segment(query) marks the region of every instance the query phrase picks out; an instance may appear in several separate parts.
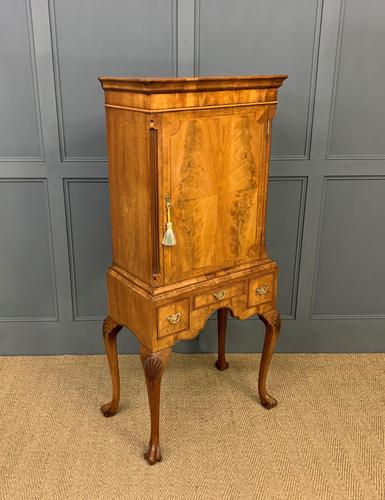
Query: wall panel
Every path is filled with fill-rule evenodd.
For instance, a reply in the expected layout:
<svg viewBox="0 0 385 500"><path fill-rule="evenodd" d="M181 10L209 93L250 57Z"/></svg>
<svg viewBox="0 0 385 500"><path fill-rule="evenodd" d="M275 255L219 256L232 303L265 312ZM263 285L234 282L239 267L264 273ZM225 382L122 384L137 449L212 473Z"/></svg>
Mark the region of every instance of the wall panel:
<svg viewBox="0 0 385 500"><path fill-rule="evenodd" d="M1 71L0 88L0 161L31 161L41 160L43 156L39 101L37 87L34 46L33 42L30 6L30 0L2 0L0 7L0 67Z"/></svg>
<svg viewBox="0 0 385 500"><path fill-rule="evenodd" d="M26 321L41 320L57 320L56 292L50 231L50 226L46 183L44 180L0 179L0 277L0 320Z"/></svg>
<svg viewBox="0 0 385 500"><path fill-rule="evenodd" d="M328 145L328 157L367 158L385 158L385 140L384 126L385 104L383 97L383 84L385 77L385 51L381 49L385 46L384 20L385 16L385 3L381 0L373 0L365 5L359 0L343 0L341 8L339 37L336 57L334 89L331 114L330 133Z"/></svg>
<svg viewBox="0 0 385 500"><path fill-rule="evenodd" d="M106 295L106 285L105 272L111 261L111 237L109 211L108 182L103 179L67 179L64 185L66 194L67 224L72 284L72 291L73 313L75 319L100 319L105 317L107 308Z"/></svg>
<svg viewBox="0 0 385 500"><path fill-rule="evenodd" d="M385 245L385 212L384 208L385 192L385 177L368 177L339 177L327 179L325 185L323 217L320 234L318 266L316 276L314 296L313 317L385 317L385 296L383 292L385 281L384 253Z"/></svg>
<svg viewBox="0 0 385 500"><path fill-rule="evenodd" d="M279 287L278 304L281 314L285 317L294 318L296 309L297 287L298 282L299 260L301 250L304 204L306 193L306 178L270 178L268 197L267 236L267 246L269 255L279 263Z"/></svg>

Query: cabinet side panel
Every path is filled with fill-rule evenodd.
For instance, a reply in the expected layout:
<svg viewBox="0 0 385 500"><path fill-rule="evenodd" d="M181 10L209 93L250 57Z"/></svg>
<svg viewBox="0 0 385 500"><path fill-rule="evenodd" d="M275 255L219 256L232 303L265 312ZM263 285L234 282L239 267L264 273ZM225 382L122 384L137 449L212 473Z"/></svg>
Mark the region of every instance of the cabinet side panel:
<svg viewBox="0 0 385 500"><path fill-rule="evenodd" d="M153 339L156 338L154 310L151 301L147 300L134 289L121 279L110 269L107 273L108 297L108 313L117 323L126 327L133 332L137 339L149 349L153 349Z"/></svg>
<svg viewBox="0 0 385 500"><path fill-rule="evenodd" d="M107 109L107 128L109 165L110 203L111 210L113 261L124 269L146 282L150 282L151 266L150 244L151 240L151 223L150 219L151 209L150 190L149 143L149 129L147 116L139 112L111 109Z"/></svg>

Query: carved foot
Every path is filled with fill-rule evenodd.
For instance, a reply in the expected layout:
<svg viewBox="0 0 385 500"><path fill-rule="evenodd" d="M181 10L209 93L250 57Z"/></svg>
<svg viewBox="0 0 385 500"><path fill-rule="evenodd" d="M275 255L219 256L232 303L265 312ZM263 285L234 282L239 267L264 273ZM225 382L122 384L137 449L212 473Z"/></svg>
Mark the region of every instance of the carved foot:
<svg viewBox="0 0 385 500"><path fill-rule="evenodd" d="M226 334L228 311L226 308L222 308L217 311L218 340L218 358L215 364L216 368L220 371L227 369L229 365L225 358L225 346Z"/></svg>
<svg viewBox="0 0 385 500"><path fill-rule="evenodd" d="M120 398L120 383L118 361L117 347L116 342L118 333L122 328L122 326L117 324L109 315L103 322L103 338L111 376L112 386L112 400L108 403L101 406L100 410L105 417L110 417L116 414Z"/></svg>
<svg viewBox="0 0 385 500"><path fill-rule="evenodd" d="M229 367L229 363L227 361L218 359L215 363L215 367L220 371L224 371L225 370Z"/></svg>
<svg viewBox="0 0 385 500"><path fill-rule="evenodd" d="M112 400L110 403L107 403L101 406L100 409L104 417L111 417L115 415L117 411L117 409L116 404L115 406Z"/></svg>
<svg viewBox="0 0 385 500"><path fill-rule="evenodd" d="M281 325L281 319L278 311L275 310L259 315L260 318L266 326L266 331L259 373L258 388L260 400L263 407L270 409L277 405L277 400L268 394L266 387L266 383L267 375L272 356L274 352L277 339L278 338Z"/></svg>
<svg viewBox="0 0 385 500"><path fill-rule="evenodd" d="M273 407L277 406L277 400L273 397L266 393L263 397L260 397L261 401L261 405L265 408L268 409L275 408Z"/></svg>
<svg viewBox="0 0 385 500"><path fill-rule="evenodd" d="M149 402L151 421L151 428L150 441L148 449L144 456L150 465L152 465L161 460L161 455L159 441L159 425L160 403L160 388L162 375L169 356L172 350L171 348L166 349L158 352L152 352L142 345L141 348L140 355L145 376Z"/></svg>
<svg viewBox="0 0 385 500"><path fill-rule="evenodd" d="M162 460L160 449L159 443L160 442L152 444L150 441L148 448L148 449L144 455L144 457L150 465L154 465L157 462Z"/></svg>

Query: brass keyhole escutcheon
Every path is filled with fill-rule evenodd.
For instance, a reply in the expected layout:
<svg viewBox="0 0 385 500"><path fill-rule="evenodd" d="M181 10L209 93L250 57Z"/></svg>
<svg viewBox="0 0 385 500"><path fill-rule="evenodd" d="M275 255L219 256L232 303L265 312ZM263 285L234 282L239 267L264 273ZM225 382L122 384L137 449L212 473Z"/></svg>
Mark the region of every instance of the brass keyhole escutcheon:
<svg viewBox="0 0 385 500"><path fill-rule="evenodd" d="M176 314L168 316L167 319L169 323L173 325L178 323L181 319L181 315L182 316L180 312L177 312Z"/></svg>
<svg viewBox="0 0 385 500"><path fill-rule="evenodd" d="M256 294L260 295L264 295L268 292L269 288L269 286L268 285L264 285L256 289Z"/></svg>
<svg viewBox="0 0 385 500"><path fill-rule="evenodd" d="M225 296L226 292L224 290L220 290L222 291L219 291L213 294L214 298L216 298L218 300L222 300Z"/></svg>

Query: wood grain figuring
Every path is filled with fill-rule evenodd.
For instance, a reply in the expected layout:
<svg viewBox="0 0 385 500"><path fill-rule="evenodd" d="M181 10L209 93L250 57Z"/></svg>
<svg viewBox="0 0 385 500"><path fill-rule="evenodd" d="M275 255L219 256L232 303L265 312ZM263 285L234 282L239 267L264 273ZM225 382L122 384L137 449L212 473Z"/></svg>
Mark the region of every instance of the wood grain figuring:
<svg viewBox="0 0 385 500"><path fill-rule="evenodd" d="M218 268L229 263L230 265L243 260L254 260L259 255L261 228L265 222L256 218L255 208L258 201L260 171L263 167L264 151L260 146L263 142L263 126L257 122L264 110L259 108L257 112L244 114L207 115L201 118L177 118L181 124L174 135L170 127L163 133L170 136L169 149L164 155L164 169L167 162L170 170L170 192L174 210L174 230L179 244L165 252L166 282L177 281ZM266 197L262 192L260 198ZM164 149L167 143L164 139Z"/></svg>
<svg viewBox="0 0 385 500"><path fill-rule="evenodd" d="M230 286L224 287L219 287L216 289L210 289L210 293L196 295L193 300L194 308L199 308L211 304L216 304L220 305L221 302L235 296L242 295L244 292L245 286L245 282L240 282Z"/></svg>
<svg viewBox="0 0 385 500"><path fill-rule="evenodd" d="M251 306L258 305L271 301L274 297L274 274L269 274L249 280L248 287L248 305Z"/></svg>
<svg viewBox="0 0 385 500"><path fill-rule="evenodd" d="M146 281L151 281L152 262L151 257L151 185L149 159L149 132L150 124L147 116L136 112L121 112L114 110L107 110L107 121L110 195L110 205L112 225L112 238L113 260L133 274Z"/></svg>
<svg viewBox="0 0 385 500"><path fill-rule="evenodd" d="M188 329L189 325L189 301L187 298L186 300L175 302L158 308L158 337L162 337Z"/></svg>
<svg viewBox="0 0 385 500"><path fill-rule="evenodd" d="M282 84L283 78L279 76L266 79L256 77L247 79L241 78L225 78L219 79L214 82L208 80L202 83L202 79L197 83L183 79L178 79L148 82L141 83L125 80L113 80L102 78L101 82L105 92L105 105L139 109L145 112L169 112L176 109L189 109L241 105L260 105L268 102L275 105L277 98L277 88ZM145 91L141 91L144 87Z"/></svg>
<svg viewBox="0 0 385 500"><path fill-rule="evenodd" d="M118 109L139 110L144 113L164 113L177 110L183 110L183 111L232 107L270 105L274 106L277 102L277 89L255 89L253 90L241 90L232 93L220 91L202 92L190 92L174 94L142 95L137 94L112 91L106 91L105 106Z"/></svg>
<svg viewBox="0 0 385 500"><path fill-rule="evenodd" d="M127 282L121 278L119 274L110 269L107 273L108 299L108 309L110 317L119 318L119 323L125 326L135 333L138 340L144 345L151 349L156 347L153 332L156 337L156 325L154 325L155 313L151 300L142 294L138 293L137 289L132 283L132 286L127 286Z"/></svg>
<svg viewBox="0 0 385 500"><path fill-rule="evenodd" d="M268 257L265 244L267 191L272 121L276 112L277 91L286 76L271 76L162 79L142 78L136 79L104 77L100 79L105 92L108 143L113 262L107 273L109 318L104 322L104 340L113 383L113 399L101 409L106 416L116 413L120 395L116 336L122 325L130 329L141 343L141 356L147 387L151 419L150 443L145 456L150 465L161 460L159 434L160 382L169 355L174 344L183 339L192 339L198 335L211 315L218 311L218 358L216 366L221 371L228 367L225 357L225 340L228 315L241 320L257 314L267 327L259 374L258 390L262 405L267 408L275 407L276 401L266 390L267 375L280 327L280 318L276 306L278 272L276 263ZM174 247L161 245L167 221L165 206L166 196L171 202L170 218L176 239Z"/></svg>

